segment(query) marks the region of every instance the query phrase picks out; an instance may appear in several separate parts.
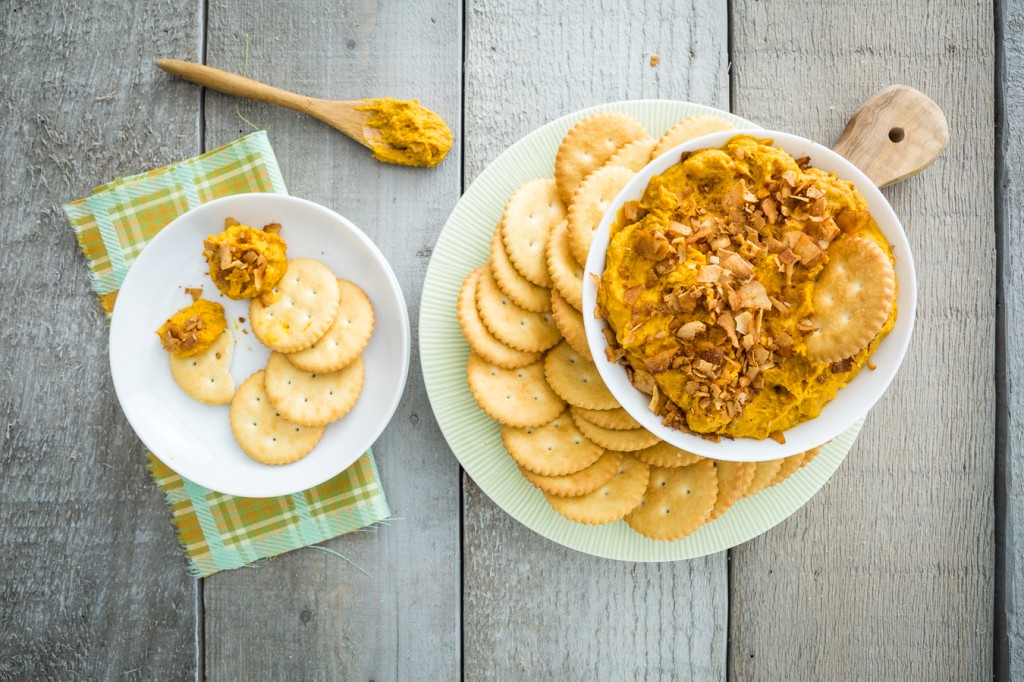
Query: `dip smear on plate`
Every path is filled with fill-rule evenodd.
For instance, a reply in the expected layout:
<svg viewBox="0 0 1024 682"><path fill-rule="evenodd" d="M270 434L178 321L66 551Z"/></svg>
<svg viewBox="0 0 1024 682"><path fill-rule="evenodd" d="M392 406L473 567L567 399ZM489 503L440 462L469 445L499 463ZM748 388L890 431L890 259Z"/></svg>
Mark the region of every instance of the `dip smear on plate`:
<svg viewBox="0 0 1024 682"><path fill-rule="evenodd" d="M896 283L891 249L854 186L770 146L772 141L737 135L720 148L684 153L680 162L651 180L640 202L626 202L614 224L598 295L597 314L609 323L607 359L624 365L634 386L652 396L650 407L668 426L710 437L784 438L782 432L817 415L836 393L859 373L896 320Z"/></svg>

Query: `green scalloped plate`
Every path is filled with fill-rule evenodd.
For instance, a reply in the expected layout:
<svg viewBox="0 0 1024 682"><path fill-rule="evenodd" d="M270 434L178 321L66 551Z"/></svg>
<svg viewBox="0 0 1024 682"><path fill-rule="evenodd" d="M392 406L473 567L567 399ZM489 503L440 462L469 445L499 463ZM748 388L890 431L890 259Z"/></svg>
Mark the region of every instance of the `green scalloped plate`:
<svg viewBox="0 0 1024 682"><path fill-rule="evenodd" d="M541 492L524 478L502 445L499 426L477 406L467 386L465 371L469 348L461 333L456 314L456 299L466 275L489 259L489 242L509 196L522 183L538 177L552 177L557 148L568 129L583 117L598 111L622 111L640 120L652 134L660 134L681 119L696 114L713 114L731 120L739 128L759 127L730 113L691 103L661 100L636 100L591 107L552 121L519 140L490 164L470 186L452 212L434 248L424 283L419 322L419 341L422 367L429 399L444 436L464 470L496 504L521 523L547 539L591 555L625 561L672 561L699 557L731 548L767 531L794 513L823 486L845 457L858 435L863 419L825 447L815 459L784 482L738 502L721 517L705 525L686 538L672 542L650 540L634 532L622 520L598 527L568 522L548 505Z"/></svg>

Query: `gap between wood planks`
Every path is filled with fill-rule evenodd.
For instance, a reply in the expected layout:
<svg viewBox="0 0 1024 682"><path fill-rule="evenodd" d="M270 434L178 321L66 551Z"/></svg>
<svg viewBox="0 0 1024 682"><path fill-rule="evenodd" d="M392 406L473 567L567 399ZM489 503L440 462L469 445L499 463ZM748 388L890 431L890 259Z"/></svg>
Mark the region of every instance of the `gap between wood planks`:
<svg viewBox="0 0 1024 682"><path fill-rule="evenodd" d="M1003 93L1006 72L1004 34L1005 8L1002 0L993 0L994 52L994 164L993 168L994 220L996 251L995 389L996 397L993 482L995 563L993 578L993 673L996 680L1010 680L1010 656L1007 627L1006 598L1008 570L1006 565L1007 511L1007 459L1009 411L1006 375L1006 322L1004 280L1007 251L1005 226L1006 216L1005 198L1003 189L1006 179L1005 161L1003 152L1005 127L1005 103Z"/></svg>

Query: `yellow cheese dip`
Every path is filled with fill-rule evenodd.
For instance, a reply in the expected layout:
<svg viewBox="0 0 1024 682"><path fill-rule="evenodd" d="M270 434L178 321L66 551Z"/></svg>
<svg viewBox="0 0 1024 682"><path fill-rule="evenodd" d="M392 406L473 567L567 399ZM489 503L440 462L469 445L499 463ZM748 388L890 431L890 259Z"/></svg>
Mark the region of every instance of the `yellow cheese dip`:
<svg viewBox="0 0 1024 682"><path fill-rule="evenodd" d="M226 324L223 306L214 302L200 299L173 314L156 332L165 350L180 358L192 357L208 349L225 330Z"/></svg>
<svg viewBox="0 0 1024 682"><path fill-rule="evenodd" d="M432 111L420 105L418 100L398 100L390 98L368 100L358 110L372 112L365 124L379 131L380 137L373 145L373 156L380 161L411 166L432 167L441 162L451 148L453 139L452 132L442 118Z"/></svg>
<svg viewBox="0 0 1024 682"><path fill-rule="evenodd" d="M895 302L881 331L866 347L840 362L816 363L807 359L805 337L814 331L810 321L815 280L828 260L828 247L834 240L860 236L879 245L892 263L891 249L867 210L865 199L851 183L799 162L766 141L738 135L720 148L684 154L681 161L651 180L640 202L627 202L614 225L598 296L598 308L612 330L608 359L625 364L635 386L652 395L651 408L670 426L709 437L783 438L780 433L815 416L863 367L896 320Z"/></svg>
<svg viewBox="0 0 1024 682"><path fill-rule="evenodd" d="M210 276L217 288L225 295L234 300L254 297L270 291L287 270L286 243L277 233L281 226L275 224L269 225L262 230L240 224L229 217L225 222L225 230L204 240L204 256L208 263Z"/></svg>

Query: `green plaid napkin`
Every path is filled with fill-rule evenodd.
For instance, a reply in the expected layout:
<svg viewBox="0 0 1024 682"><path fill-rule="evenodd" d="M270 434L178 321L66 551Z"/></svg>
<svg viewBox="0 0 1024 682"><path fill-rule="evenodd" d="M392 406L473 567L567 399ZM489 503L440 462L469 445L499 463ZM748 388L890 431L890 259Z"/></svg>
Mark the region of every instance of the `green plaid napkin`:
<svg viewBox="0 0 1024 682"><path fill-rule="evenodd" d="M274 498L250 499L218 493L184 479L150 454L149 470L171 506L173 520L194 575L203 577L341 535L389 517L389 510L372 453L368 450L354 465L331 480L303 492ZM206 201L233 194L251 192L287 192L265 131L260 131L197 157L139 175L119 179L99 187L88 197L63 206L88 264L91 283L108 315L112 312L119 287L132 263L151 238L173 219Z"/></svg>

